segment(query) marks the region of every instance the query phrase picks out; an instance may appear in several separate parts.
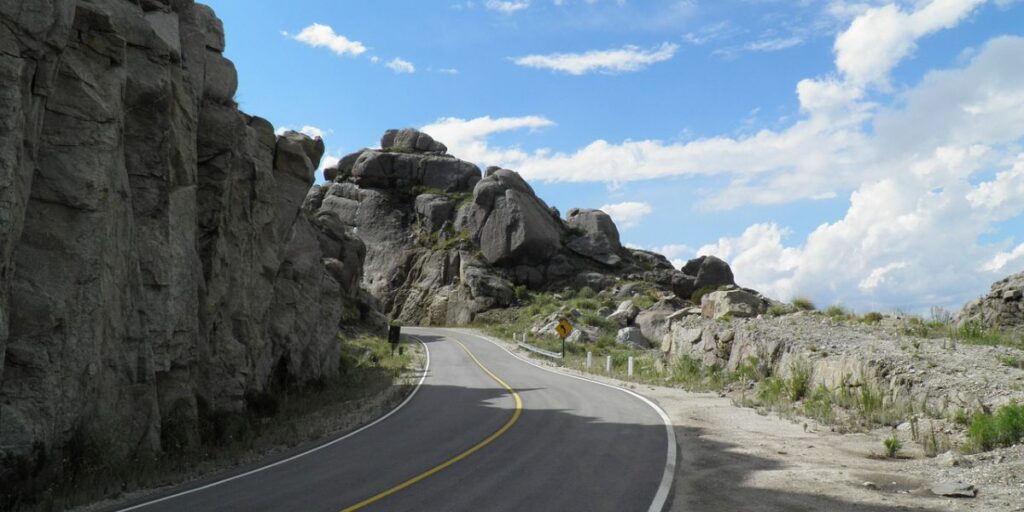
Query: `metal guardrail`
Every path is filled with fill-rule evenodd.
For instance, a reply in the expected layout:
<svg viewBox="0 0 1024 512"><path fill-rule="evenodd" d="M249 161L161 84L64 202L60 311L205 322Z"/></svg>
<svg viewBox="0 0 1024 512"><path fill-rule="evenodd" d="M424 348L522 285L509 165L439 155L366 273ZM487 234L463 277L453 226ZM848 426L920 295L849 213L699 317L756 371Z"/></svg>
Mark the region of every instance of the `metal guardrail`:
<svg viewBox="0 0 1024 512"><path fill-rule="evenodd" d="M526 338L526 334L525 331L522 335L522 340L513 333L513 339L519 347L523 348L532 352L556 359L562 359L563 357L561 353L545 350L525 342Z"/></svg>
<svg viewBox="0 0 1024 512"><path fill-rule="evenodd" d="M553 358L558 359L562 359L562 354L550 351L536 347L527 343L517 342L517 345L520 347L542 355Z"/></svg>

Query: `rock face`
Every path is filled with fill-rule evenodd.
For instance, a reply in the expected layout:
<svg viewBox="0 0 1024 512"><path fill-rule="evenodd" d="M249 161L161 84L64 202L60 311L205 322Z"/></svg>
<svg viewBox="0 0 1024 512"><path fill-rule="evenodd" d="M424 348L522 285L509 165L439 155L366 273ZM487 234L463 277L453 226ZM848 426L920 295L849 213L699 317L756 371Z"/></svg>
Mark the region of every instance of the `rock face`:
<svg viewBox="0 0 1024 512"><path fill-rule="evenodd" d="M337 165L324 170L329 182L313 190L308 201L311 215L333 231L355 233L367 246L363 283L389 316L407 323L442 324L465 324L484 311L511 305L523 290L591 289L599 292L627 280L641 281L669 292L680 282L689 297L698 282L710 285L732 283L732 275L726 264L716 258L701 258L690 276L675 269L663 255L622 247L617 228L607 214L598 210L572 209L564 221L557 210L546 204L517 172L492 166L482 173L478 167L447 154L446 146L423 132L407 129L387 131L381 139L381 149L365 149L342 158ZM633 312L620 322L630 326L637 313Z"/></svg>
<svg viewBox="0 0 1024 512"><path fill-rule="evenodd" d="M986 328L1007 328L1017 330L1024 330L1024 271L1007 277L993 284L989 293L985 296L966 304L956 318L958 323L975 322Z"/></svg>
<svg viewBox="0 0 1024 512"><path fill-rule="evenodd" d="M365 246L345 231L307 215L302 206L325 146L297 132L275 137L271 122L241 113L232 99L238 84L234 65L222 55L225 45L221 23L209 8L189 1L43 0L36 2L0 2L0 282L0 459L6 463L55 448L77 433L103 444L115 457L160 450L171 436L178 443L196 440L199 411L236 411L246 407L246 397L283 381L302 383L329 377L339 366L338 326L372 318L371 298L359 290Z"/></svg>
<svg viewBox="0 0 1024 512"><path fill-rule="evenodd" d="M568 212L567 223L570 228L577 231L569 240L567 245L572 251L606 265L615 266L623 260L620 254L623 250L621 245L617 228L609 215L599 210L589 209L573 209Z"/></svg>

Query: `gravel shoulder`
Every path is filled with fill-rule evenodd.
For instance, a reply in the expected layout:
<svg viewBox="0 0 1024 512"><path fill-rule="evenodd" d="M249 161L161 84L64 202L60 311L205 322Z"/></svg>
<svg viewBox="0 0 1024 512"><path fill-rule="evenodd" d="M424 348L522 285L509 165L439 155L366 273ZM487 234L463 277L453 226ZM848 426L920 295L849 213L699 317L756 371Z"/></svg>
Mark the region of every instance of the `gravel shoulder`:
<svg viewBox="0 0 1024 512"><path fill-rule="evenodd" d="M837 433L831 428L803 418L790 419L735 405L734 397L724 394L688 392L682 389L639 384L559 367L552 361L521 350L506 342L506 347L538 363L569 373L632 389L658 403L670 417L676 430L680 458L674 485L671 511L705 510L710 511L806 511L971 510L1000 512L1024 510L1024 450L1022 446L974 455L944 455L930 459L909 443L899 459L882 458L882 439L892 434L894 429L884 428L864 433ZM940 482L966 482L980 489L976 498L952 498L935 495L930 489Z"/></svg>

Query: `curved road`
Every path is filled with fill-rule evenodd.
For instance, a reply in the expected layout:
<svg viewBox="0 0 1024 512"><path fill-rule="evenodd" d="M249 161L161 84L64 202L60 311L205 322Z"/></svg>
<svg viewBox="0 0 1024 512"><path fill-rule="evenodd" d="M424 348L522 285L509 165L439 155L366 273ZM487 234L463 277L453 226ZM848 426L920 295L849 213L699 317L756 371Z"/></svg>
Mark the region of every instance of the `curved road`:
<svg viewBox="0 0 1024 512"><path fill-rule="evenodd" d="M480 336L448 329L409 328L404 331L423 342L429 352L429 369L412 397L383 420L304 454L212 483L201 482L129 503L119 510L162 511L260 511L267 510L340 512L346 510L385 511L658 511L666 499L675 460L675 441L661 411L640 397L615 388L545 370L520 359Z"/></svg>

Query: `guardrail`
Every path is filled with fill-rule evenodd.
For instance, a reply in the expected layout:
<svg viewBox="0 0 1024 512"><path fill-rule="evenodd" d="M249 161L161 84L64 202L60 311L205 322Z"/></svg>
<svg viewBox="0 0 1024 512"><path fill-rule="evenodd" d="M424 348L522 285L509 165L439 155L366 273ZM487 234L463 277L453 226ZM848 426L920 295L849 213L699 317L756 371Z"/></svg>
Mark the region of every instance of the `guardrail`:
<svg viewBox="0 0 1024 512"><path fill-rule="evenodd" d="M561 353L553 352L534 346L526 342L527 336L525 331L520 338L517 333L513 333L513 339L519 347L523 348L532 352L556 359L562 359L563 357Z"/></svg>

